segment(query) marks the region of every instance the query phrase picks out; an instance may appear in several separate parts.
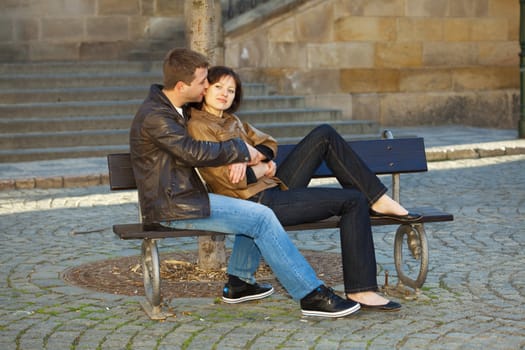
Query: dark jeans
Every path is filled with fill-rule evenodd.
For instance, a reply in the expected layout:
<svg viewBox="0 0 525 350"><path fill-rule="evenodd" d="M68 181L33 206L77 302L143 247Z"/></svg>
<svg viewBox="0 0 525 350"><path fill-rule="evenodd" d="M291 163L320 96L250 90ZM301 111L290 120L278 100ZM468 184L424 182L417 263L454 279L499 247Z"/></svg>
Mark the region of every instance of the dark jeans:
<svg viewBox="0 0 525 350"><path fill-rule="evenodd" d="M289 225L316 221L335 216L341 216L341 225L340 232L345 292L377 291L377 271L369 212L369 206L388 190L379 179L349 146L345 140L329 125L321 125L308 134L294 149L277 169L277 176L290 188L285 192L276 187L265 191L260 203L272 208L282 225ZM323 188L307 187L315 171L324 160L343 188Z"/></svg>

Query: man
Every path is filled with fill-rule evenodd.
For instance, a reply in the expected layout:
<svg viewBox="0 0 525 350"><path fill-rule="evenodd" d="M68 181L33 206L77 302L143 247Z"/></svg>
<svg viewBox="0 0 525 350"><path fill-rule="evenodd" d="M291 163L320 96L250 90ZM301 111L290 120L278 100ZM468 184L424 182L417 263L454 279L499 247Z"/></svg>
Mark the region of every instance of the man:
<svg viewBox="0 0 525 350"><path fill-rule="evenodd" d="M256 203L214 194L208 194L194 167L218 166L242 162L257 163L258 152L239 138L221 142L197 141L189 136L186 129L187 116L184 110L185 103L200 102L208 85L207 78L208 62L204 56L186 49L173 49L166 56L163 67L164 85L152 85L148 96L140 107L132 123L130 135L130 148L132 165L136 180L142 212L142 218L145 223L157 222L175 228L188 228L214 231L236 235L233 249L241 259L230 259L228 270L237 271L237 275L226 284L223 293L223 301L231 303L260 299L274 293L271 285L260 285L255 282L250 271L243 273L244 263L262 255L278 279L294 300L300 300L302 314L309 316L342 317L358 311L360 307L358 303L341 298L319 280L313 270L291 241L271 209ZM237 252L238 238L251 238L258 252ZM233 172L232 177L243 178L243 172Z"/></svg>

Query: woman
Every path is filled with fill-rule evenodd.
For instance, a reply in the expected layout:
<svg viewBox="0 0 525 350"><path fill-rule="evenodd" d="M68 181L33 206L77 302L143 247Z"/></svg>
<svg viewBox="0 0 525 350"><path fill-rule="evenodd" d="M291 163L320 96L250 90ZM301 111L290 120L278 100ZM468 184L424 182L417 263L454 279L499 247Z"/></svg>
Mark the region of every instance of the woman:
<svg viewBox="0 0 525 350"><path fill-rule="evenodd" d="M205 92L205 97L202 103L191 111L191 117L188 123L188 131L196 139L211 141L224 141L238 136L259 150L258 159L251 163L241 163L220 167L198 169L212 192L258 202L272 208L283 225L291 225L321 220L335 215L341 217L340 231L345 291L346 297L361 304L362 309L386 311L397 311L402 306L377 294L377 271L370 219L370 214L392 218L401 222L416 222L421 215L410 213L386 194L387 189L338 133L328 125L322 125L316 128L300 142L277 169L274 160L278 144L275 139L246 123L242 123L233 113L239 108L242 98L242 85L238 75L228 67L217 66L210 69L208 73L209 86ZM324 160L343 188L323 188L307 187L313 174ZM259 262L250 261L245 264L245 270L233 272L233 278L254 273ZM249 239L244 239L242 249L255 249ZM232 255L231 259L239 258Z"/></svg>

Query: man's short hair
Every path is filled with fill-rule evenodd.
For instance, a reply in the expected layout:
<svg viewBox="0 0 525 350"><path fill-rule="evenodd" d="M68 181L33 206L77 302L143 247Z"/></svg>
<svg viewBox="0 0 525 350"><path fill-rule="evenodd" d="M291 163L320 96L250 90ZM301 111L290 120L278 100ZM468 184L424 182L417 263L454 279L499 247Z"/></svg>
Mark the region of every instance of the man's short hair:
<svg viewBox="0 0 525 350"><path fill-rule="evenodd" d="M194 73L197 68L209 68L209 62L205 56L197 52L184 48L176 48L169 51L164 59L163 66L163 83L165 88L169 89L173 89L180 80L189 86L195 77Z"/></svg>

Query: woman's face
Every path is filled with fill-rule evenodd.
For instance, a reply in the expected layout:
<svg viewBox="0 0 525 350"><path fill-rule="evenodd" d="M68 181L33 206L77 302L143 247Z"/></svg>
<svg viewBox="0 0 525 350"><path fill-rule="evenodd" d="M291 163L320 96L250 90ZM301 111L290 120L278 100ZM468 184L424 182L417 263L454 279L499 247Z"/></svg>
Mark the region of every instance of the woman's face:
<svg viewBox="0 0 525 350"><path fill-rule="evenodd" d="M209 85L205 92L205 107L207 111L212 113L216 115L222 115L222 111L227 110L232 104L235 97L236 90L236 86L234 78L228 75L224 75L217 82L209 84Z"/></svg>

